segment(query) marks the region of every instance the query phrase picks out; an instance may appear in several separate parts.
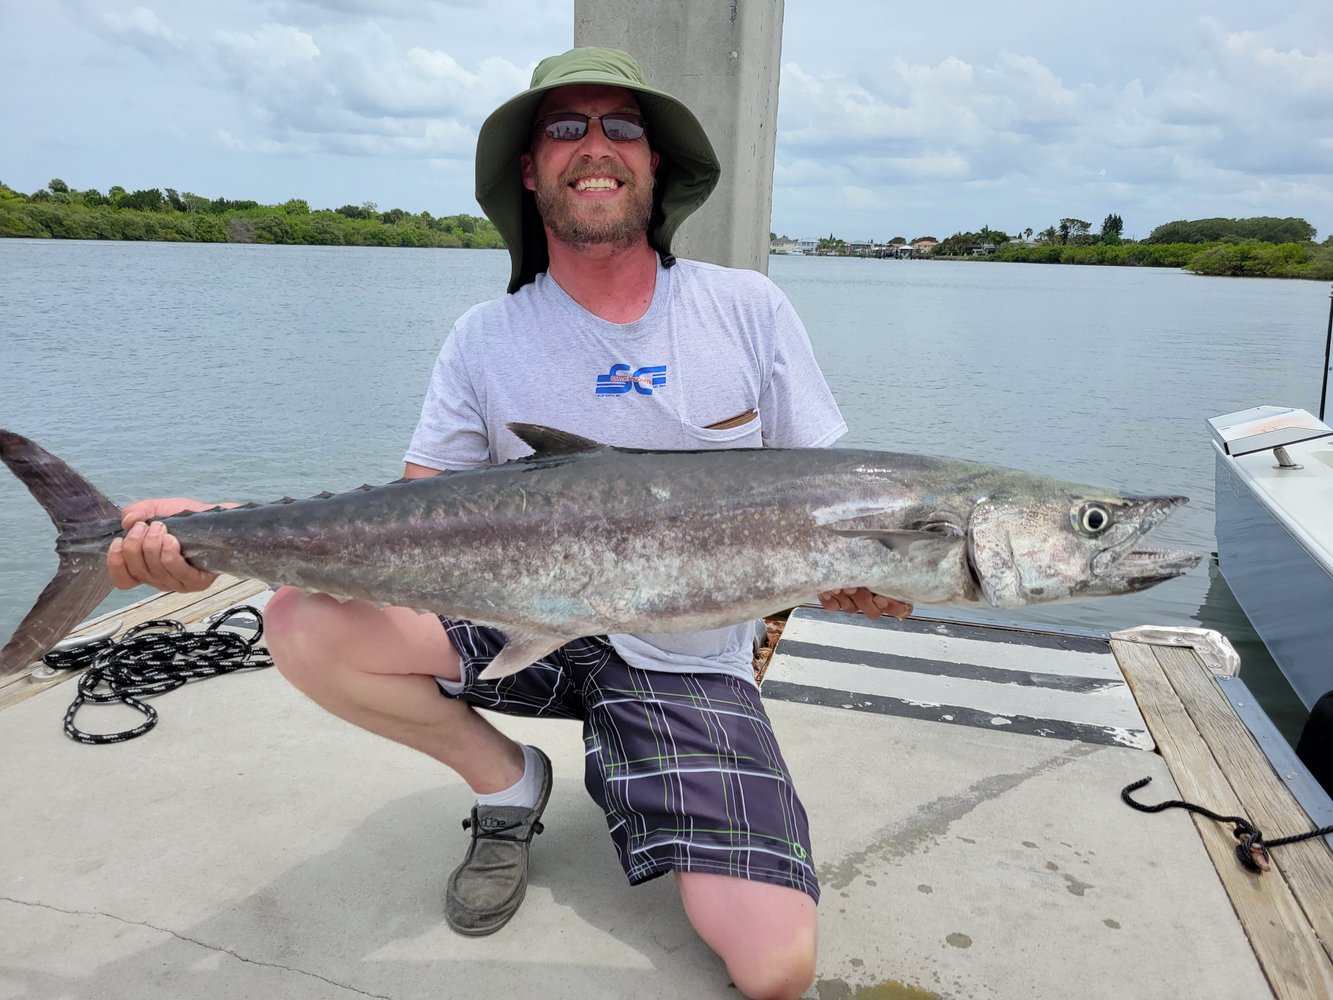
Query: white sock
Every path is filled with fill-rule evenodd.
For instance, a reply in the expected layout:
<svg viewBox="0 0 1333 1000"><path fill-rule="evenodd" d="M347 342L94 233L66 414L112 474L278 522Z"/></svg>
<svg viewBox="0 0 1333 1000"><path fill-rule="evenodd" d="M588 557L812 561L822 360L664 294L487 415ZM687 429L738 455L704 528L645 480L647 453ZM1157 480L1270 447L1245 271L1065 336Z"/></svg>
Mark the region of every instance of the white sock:
<svg viewBox="0 0 1333 1000"><path fill-rule="evenodd" d="M513 785L499 792L482 795L478 795L476 800L479 805L533 807L537 804L545 778L543 765L534 748L523 744L525 767L523 776Z"/></svg>

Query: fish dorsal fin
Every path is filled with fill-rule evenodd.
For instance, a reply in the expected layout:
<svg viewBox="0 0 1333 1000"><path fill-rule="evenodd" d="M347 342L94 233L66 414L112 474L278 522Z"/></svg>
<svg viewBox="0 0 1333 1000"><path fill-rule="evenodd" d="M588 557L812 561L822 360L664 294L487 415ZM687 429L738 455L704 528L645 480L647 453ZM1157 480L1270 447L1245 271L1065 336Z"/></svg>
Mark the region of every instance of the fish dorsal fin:
<svg viewBox="0 0 1333 1000"><path fill-rule="evenodd" d="M542 425L517 422L511 422L506 425L511 431L533 449L535 458L549 458L579 454L606 447L600 442L568 432Z"/></svg>

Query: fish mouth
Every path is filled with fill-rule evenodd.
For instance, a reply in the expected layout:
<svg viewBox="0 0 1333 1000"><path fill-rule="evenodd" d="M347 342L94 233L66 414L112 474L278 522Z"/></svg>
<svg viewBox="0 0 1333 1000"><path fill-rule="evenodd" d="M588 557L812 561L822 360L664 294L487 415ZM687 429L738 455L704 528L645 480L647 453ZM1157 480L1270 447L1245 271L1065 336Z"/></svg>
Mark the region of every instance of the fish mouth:
<svg viewBox="0 0 1333 1000"><path fill-rule="evenodd" d="M1116 574L1123 577L1129 585L1136 589L1143 589L1174 578L1196 567L1202 559L1201 555L1182 550L1135 549L1121 555L1114 563L1113 569Z"/></svg>
<svg viewBox="0 0 1333 1000"><path fill-rule="evenodd" d="M1144 589L1179 576L1197 566L1202 558L1199 554L1183 550L1133 547L1164 522L1178 509L1188 503L1188 498L1181 496L1163 496L1159 497L1128 497L1127 501L1139 505L1139 516L1135 532L1120 544L1110 546L1093 557L1091 569L1096 577L1120 577L1131 590Z"/></svg>

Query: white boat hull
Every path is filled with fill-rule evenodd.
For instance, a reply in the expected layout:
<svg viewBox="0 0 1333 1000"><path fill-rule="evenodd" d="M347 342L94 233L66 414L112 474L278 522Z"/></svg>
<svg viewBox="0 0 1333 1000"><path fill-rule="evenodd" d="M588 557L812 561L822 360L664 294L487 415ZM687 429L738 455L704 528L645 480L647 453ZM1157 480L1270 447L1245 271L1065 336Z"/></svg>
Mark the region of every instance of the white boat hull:
<svg viewBox="0 0 1333 1000"><path fill-rule="evenodd" d="M1220 568L1235 596L1298 696L1308 709L1333 686L1333 430L1301 410L1261 407L1212 419L1216 460L1216 530ZM1294 468L1283 468L1273 449L1281 446Z"/></svg>

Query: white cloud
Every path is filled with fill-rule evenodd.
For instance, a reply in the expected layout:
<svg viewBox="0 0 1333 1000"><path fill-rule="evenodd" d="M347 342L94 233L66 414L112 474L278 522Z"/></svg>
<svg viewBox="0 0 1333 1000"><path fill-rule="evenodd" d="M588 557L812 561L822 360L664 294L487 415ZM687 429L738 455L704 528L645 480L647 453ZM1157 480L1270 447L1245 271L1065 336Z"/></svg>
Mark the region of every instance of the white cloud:
<svg viewBox="0 0 1333 1000"><path fill-rule="evenodd" d="M404 46L382 23L360 21L307 29L270 22L251 32L214 31L211 57L225 88L246 94L245 116L226 130L233 147L273 154L327 153L335 156L440 159L473 157L477 126L490 110L526 85L531 68L490 56L469 69L448 51L416 45Z"/></svg>
<svg viewBox="0 0 1333 1000"><path fill-rule="evenodd" d="M242 153L255 153L263 155L272 155L291 152L290 147L269 140L257 139L241 140L234 136L227 130L223 128L218 128L215 133L218 140L222 146L230 150Z"/></svg>
<svg viewBox="0 0 1333 1000"><path fill-rule="evenodd" d="M1093 71L1096 41L1085 39L1091 65L1071 68L1061 47L1039 54L977 45L929 62L902 54L881 61L871 74L863 65L815 61L807 51L784 66L775 177L775 225L788 225L781 214L794 188L822 184L871 192L898 189L879 201L894 208L885 225L915 204L937 201L928 189L947 189L954 208L944 229L973 228L1000 213L1034 220L1104 213L1137 203L1176 204L1175 218L1199 213L1196 206L1207 202L1206 214L1313 214L1333 208L1333 172L1325 138L1333 132L1333 52L1282 45L1254 30L1226 30L1214 17L1196 14L1175 37L1154 43L1171 56L1157 67L1132 60ZM864 225L861 214L875 207L864 197L843 216L848 226ZM1064 66L1059 72L1049 60L1056 55ZM1165 219L1146 219L1144 231ZM814 165L825 164L822 183ZM826 231L830 207L818 228Z"/></svg>
<svg viewBox="0 0 1333 1000"><path fill-rule="evenodd" d="M854 209L881 209L886 207L886 202L879 192L874 189L849 185L842 188L840 192L842 202L846 207Z"/></svg>
<svg viewBox="0 0 1333 1000"><path fill-rule="evenodd" d="M110 37L133 47L150 56L174 53L181 49L185 40L183 36L165 25L151 9L140 6L127 13L107 13L100 16L100 23Z"/></svg>
<svg viewBox="0 0 1333 1000"><path fill-rule="evenodd" d="M1020 8L883 4L882 0L845 0L836 18L809 0L786 3L772 225L797 235L878 228L940 234L981 225L1042 228L1064 215L1098 219L1115 210L1135 233L1172 218L1254 213L1305 216L1326 234L1333 229L1333 51L1326 0L1257 5L1250 0L1125 0L1114 6L1031 0ZM312 204L368 201L454 211L474 210L470 167L477 128L492 108L524 88L535 60L571 44L574 0L240 0L222 5L159 0L65 0L9 4L0 49L10 95L0 125L26 141L0 148L0 178L30 191L55 174L82 186L159 184L261 199L290 197L304 184Z"/></svg>
<svg viewBox="0 0 1333 1000"><path fill-rule="evenodd" d="M223 51L231 56L237 69L243 74L271 74L277 71L286 71L294 65L308 62L320 56L320 50L311 35L304 31L287 25L267 23L251 34L219 30L214 36Z"/></svg>
<svg viewBox="0 0 1333 1000"><path fill-rule="evenodd" d="M425 3L420 0L275 0L272 7L275 14L286 19L314 18L325 21L338 21L350 16L369 18L415 19L433 13L438 16L454 9L466 9L477 10L485 7L487 0L429 0Z"/></svg>

